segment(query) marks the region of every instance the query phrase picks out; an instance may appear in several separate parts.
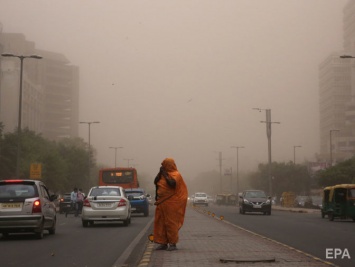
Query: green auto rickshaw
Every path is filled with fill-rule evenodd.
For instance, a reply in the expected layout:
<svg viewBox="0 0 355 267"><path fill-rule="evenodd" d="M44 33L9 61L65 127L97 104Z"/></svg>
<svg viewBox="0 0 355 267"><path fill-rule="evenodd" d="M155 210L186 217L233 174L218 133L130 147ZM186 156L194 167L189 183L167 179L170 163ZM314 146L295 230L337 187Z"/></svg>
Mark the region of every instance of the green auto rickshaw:
<svg viewBox="0 0 355 267"><path fill-rule="evenodd" d="M355 221L355 184L341 184L333 186L330 190L329 195L329 205L327 210L325 211L328 216L328 220L332 221L336 218L344 219L351 218Z"/></svg>
<svg viewBox="0 0 355 267"><path fill-rule="evenodd" d="M328 211L330 203L330 192L333 187L334 186L328 186L323 189L322 201L321 214L322 218L324 218Z"/></svg>

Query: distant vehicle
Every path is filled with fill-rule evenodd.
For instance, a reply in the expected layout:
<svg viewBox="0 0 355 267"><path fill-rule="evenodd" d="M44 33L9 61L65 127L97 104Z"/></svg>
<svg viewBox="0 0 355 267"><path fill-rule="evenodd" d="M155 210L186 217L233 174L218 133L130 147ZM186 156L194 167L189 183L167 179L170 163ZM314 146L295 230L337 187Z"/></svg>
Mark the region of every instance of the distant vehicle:
<svg viewBox="0 0 355 267"><path fill-rule="evenodd" d="M206 193L200 192L198 192L194 194L193 202L193 206L196 206L200 205L204 206L208 206L209 204L208 198Z"/></svg>
<svg viewBox="0 0 355 267"><path fill-rule="evenodd" d="M242 193L242 194L239 199L239 213L244 214L247 212L261 212L265 215L271 215L271 211L272 205L271 198L266 195L264 191L260 190L247 190Z"/></svg>
<svg viewBox="0 0 355 267"><path fill-rule="evenodd" d="M83 206L81 217L82 217L82 223L83 227L87 227L89 224L93 225L95 221L104 222L123 222L124 226L128 226L131 221L131 206L129 201L126 197L125 191L122 187L116 186L97 186L91 188L87 196L84 201Z"/></svg>
<svg viewBox="0 0 355 267"><path fill-rule="evenodd" d="M44 230L48 230L50 234L55 234L56 228L56 207L54 202L58 197L55 195L50 195L49 191L43 182L36 180L2 180L0 183L0 233L6 238L10 233L27 232L33 232L38 239L42 239L44 235Z"/></svg>
<svg viewBox="0 0 355 267"><path fill-rule="evenodd" d="M294 207L311 208L313 207L312 202L312 198L309 196L297 196L294 201L295 201L294 203Z"/></svg>
<svg viewBox="0 0 355 267"><path fill-rule="evenodd" d="M99 170L99 186L120 186L124 188L124 189L133 188L139 188L139 184L137 176L137 170L134 168L128 168L119 167L115 168L103 168Z"/></svg>
<svg viewBox="0 0 355 267"><path fill-rule="evenodd" d="M71 206L71 193L66 193L60 198L59 207L59 213L64 213L68 210L70 210Z"/></svg>
<svg viewBox="0 0 355 267"><path fill-rule="evenodd" d="M140 188L132 188L128 189L125 189L125 192L128 199L130 201L132 213L143 213L146 218L149 214L149 201L148 197L150 197L150 194L146 194L144 189Z"/></svg>
<svg viewBox="0 0 355 267"><path fill-rule="evenodd" d="M322 197L320 196L311 196L312 202L312 208L315 209L321 209L322 207Z"/></svg>

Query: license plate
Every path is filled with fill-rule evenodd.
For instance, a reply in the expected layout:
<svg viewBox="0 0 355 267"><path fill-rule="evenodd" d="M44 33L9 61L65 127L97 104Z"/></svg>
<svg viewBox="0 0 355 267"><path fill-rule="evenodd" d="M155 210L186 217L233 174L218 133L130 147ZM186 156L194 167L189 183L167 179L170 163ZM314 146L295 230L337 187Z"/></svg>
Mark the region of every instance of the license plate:
<svg viewBox="0 0 355 267"><path fill-rule="evenodd" d="M132 207L131 210L134 211L137 209Z"/></svg>
<svg viewBox="0 0 355 267"><path fill-rule="evenodd" d="M1 209L17 209L21 208L22 204L21 206L21 203L1 203Z"/></svg>
<svg viewBox="0 0 355 267"><path fill-rule="evenodd" d="M71 207L71 204L67 204L66 207Z"/></svg>
<svg viewBox="0 0 355 267"><path fill-rule="evenodd" d="M98 203L97 206L100 207L111 207L111 203Z"/></svg>
<svg viewBox="0 0 355 267"><path fill-rule="evenodd" d="M253 208L261 208L261 205L253 205Z"/></svg>

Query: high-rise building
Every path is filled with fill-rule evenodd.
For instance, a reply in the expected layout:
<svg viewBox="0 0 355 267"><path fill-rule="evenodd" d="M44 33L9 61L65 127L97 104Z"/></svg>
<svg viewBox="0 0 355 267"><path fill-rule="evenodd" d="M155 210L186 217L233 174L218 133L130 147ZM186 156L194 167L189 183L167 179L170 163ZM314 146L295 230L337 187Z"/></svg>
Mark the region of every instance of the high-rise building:
<svg viewBox="0 0 355 267"><path fill-rule="evenodd" d="M79 89L79 70L77 66L71 65L64 55L58 53L41 50L36 49L34 42L27 41L23 34L13 33L0 33L0 53L8 53L27 56L35 54L44 57L41 59L26 58L23 60L22 97L22 106L21 127L29 129L42 134L43 137L53 140L58 140L64 137L78 137ZM18 123L20 76L20 59L16 57L0 57L1 74L0 77L0 120L4 125L4 132L13 132L17 127Z"/></svg>
<svg viewBox="0 0 355 267"><path fill-rule="evenodd" d="M340 58L340 56L345 54L355 56L355 1L348 1L343 10L343 48L345 52L339 53L334 53L328 56L319 66L319 100L320 122L320 149L319 160L330 163L330 159L335 162L350 158L355 155L355 59L347 58L349 59Z"/></svg>

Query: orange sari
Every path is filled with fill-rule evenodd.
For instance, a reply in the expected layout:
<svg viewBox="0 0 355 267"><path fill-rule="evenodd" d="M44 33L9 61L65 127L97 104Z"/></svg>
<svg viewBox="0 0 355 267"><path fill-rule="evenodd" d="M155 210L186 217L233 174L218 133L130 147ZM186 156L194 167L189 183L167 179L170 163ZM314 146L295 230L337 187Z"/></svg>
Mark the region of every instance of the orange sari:
<svg viewBox="0 0 355 267"><path fill-rule="evenodd" d="M182 227L184 220L187 201L188 193L187 188L182 176L178 171L175 163L172 158L167 158L162 162L162 166L168 174L170 179L175 180L175 188L169 185L164 177L160 173L160 180L156 183L157 189L157 199L155 203L156 206L154 226L154 242L161 244L176 244L178 241L178 230Z"/></svg>

